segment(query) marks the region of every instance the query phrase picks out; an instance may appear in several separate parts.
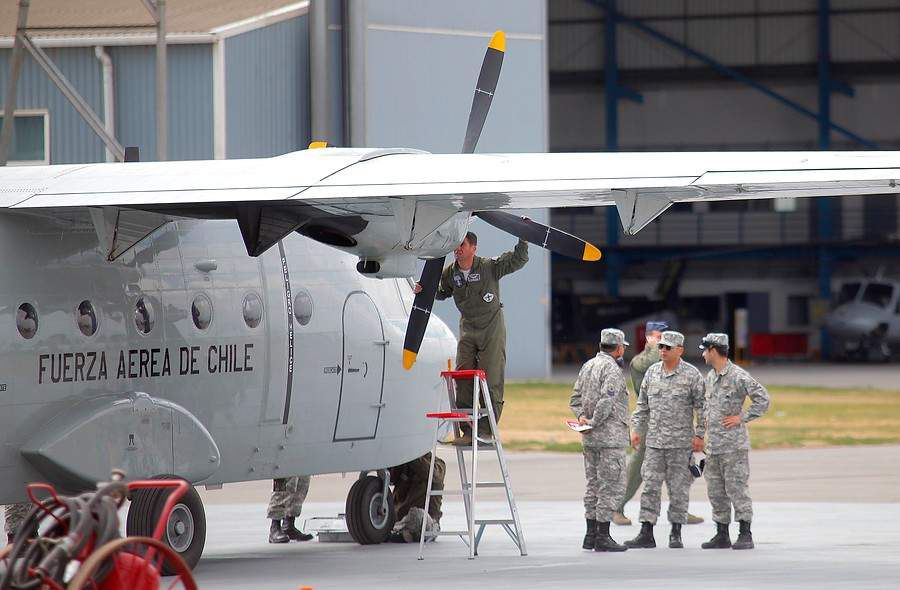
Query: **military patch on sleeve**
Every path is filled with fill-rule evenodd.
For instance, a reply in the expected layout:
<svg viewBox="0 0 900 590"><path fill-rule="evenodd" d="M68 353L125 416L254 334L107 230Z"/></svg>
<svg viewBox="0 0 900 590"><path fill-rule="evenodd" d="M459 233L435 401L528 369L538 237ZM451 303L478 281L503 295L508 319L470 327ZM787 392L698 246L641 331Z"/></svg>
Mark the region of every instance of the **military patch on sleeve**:
<svg viewBox="0 0 900 590"><path fill-rule="evenodd" d="M608 389L606 393L608 397L615 397L617 394L616 390L612 389Z"/></svg>
<svg viewBox="0 0 900 590"><path fill-rule="evenodd" d="M488 292L483 296L483 300L488 303L490 303L494 300L495 296L493 293Z"/></svg>
<svg viewBox="0 0 900 590"><path fill-rule="evenodd" d="M480 280L480 273L470 273L467 279L469 283L481 281Z"/></svg>
<svg viewBox="0 0 900 590"><path fill-rule="evenodd" d="M455 273L453 275L453 281L456 287L462 287L464 283L464 278L461 274Z"/></svg>

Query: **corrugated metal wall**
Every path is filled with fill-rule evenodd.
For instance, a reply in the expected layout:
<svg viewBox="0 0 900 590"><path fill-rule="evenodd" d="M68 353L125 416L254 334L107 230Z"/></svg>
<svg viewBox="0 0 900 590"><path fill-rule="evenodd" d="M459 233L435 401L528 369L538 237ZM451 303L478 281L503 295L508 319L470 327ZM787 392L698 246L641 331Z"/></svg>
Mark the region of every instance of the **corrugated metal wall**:
<svg viewBox="0 0 900 590"><path fill-rule="evenodd" d="M169 160L209 159L213 158L212 69L211 45L169 45L168 53ZM157 153L155 96L156 80L155 47L147 46L113 47L107 49L114 63L116 106L116 131L121 145L139 147L142 161L154 161Z"/></svg>
<svg viewBox="0 0 900 590"><path fill-rule="evenodd" d="M227 158L262 157L276 155L305 148L310 141L309 118L309 62L308 15L298 17L225 40L227 135Z"/></svg>
<svg viewBox="0 0 900 590"><path fill-rule="evenodd" d="M17 89L17 109L45 109L49 111L50 163L55 164L79 163L104 160L105 156L102 143L85 122L32 58L26 54ZM102 114L102 81L101 68L92 48L70 48L66 49L45 49L48 55L96 112ZM0 50L0 88L4 97L9 73L9 61L12 49Z"/></svg>
<svg viewBox="0 0 900 590"><path fill-rule="evenodd" d="M646 24L728 65L737 66L809 63L815 61L817 49L817 2L813 0L618 0L619 10L626 15L643 19ZM877 10L897 8L896 0L832 0L832 58L834 62L873 61L900 58L900 13ZM550 3L549 56L552 71L579 71L603 69L603 11L586 0L555 0ZM693 67L700 64L674 49L663 46L631 28L622 27L618 34L617 43L620 67L626 69ZM847 9L867 11L856 14L840 14Z"/></svg>

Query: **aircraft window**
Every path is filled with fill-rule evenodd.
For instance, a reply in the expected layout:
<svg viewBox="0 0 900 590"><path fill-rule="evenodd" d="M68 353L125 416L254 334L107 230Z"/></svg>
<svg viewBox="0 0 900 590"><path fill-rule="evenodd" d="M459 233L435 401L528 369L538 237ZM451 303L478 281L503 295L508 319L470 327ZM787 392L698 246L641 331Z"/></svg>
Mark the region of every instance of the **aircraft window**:
<svg viewBox="0 0 900 590"><path fill-rule="evenodd" d="M134 321L136 329L143 334L148 334L153 330L155 323L155 313L151 302L146 297L142 297L136 302L134 313Z"/></svg>
<svg viewBox="0 0 900 590"><path fill-rule="evenodd" d="M213 315L213 307L210 298L205 294L201 293L195 297L192 306L192 316L194 324L199 330L206 330L211 323Z"/></svg>
<svg viewBox="0 0 900 590"><path fill-rule="evenodd" d="M296 319L300 325L306 325L310 322L313 311L313 302L309 293L304 290L300 290L296 296L294 302L294 314Z"/></svg>
<svg viewBox="0 0 900 590"><path fill-rule="evenodd" d="M90 301L85 300L80 303L76 311L76 322L82 334L89 337L96 333L98 326L97 316L93 306Z"/></svg>
<svg viewBox="0 0 900 590"><path fill-rule="evenodd" d="M862 295L862 301L873 304L882 308L887 307L892 299L893 295L893 288L891 285L882 283L869 283Z"/></svg>
<svg viewBox="0 0 900 590"><path fill-rule="evenodd" d="M250 293L244 298L242 308L244 321L249 328L256 328L260 324L262 317L262 302L259 296L255 293Z"/></svg>
<svg viewBox="0 0 900 590"><path fill-rule="evenodd" d="M38 328L38 320L35 308L29 303L24 303L19 306L17 313L17 329L21 336L26 339L30 339L34 337Z"/></svg>
<svg viewBox="0 0 900 590"><path fill-rule="evenodd" d="M860 289L861 284L857 282L847 283L842 286L836 300L835 306L838 306L854 301Z"/></svg>

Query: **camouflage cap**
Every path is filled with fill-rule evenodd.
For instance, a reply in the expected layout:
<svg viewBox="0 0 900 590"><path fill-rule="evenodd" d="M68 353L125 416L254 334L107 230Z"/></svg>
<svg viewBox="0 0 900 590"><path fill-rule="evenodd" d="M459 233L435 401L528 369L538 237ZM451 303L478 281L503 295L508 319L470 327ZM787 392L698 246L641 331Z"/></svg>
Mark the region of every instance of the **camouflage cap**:
<svg viewBox="0 0 900 590"><path fill-rule="evenodd" d="M683 346L684 342L684 336L682 333L675 331L666 331L662 333L659 344L668 346L673 347Z"/></svg>
<svg viewBox="0 0 900 590"><path fill-rule="evenodd" d="M600 345L623 345L628 346L629 344L625 339L624 331L618 329L608 328L601 331Z"/></svg>
<svg viewBox="0 0 900 590"><path fill-rule="evenodd" d="M729 347L729 339L727 334L721 333L708 333L701 341L700 350L704 350L712 346L720 346Z"/></svg>

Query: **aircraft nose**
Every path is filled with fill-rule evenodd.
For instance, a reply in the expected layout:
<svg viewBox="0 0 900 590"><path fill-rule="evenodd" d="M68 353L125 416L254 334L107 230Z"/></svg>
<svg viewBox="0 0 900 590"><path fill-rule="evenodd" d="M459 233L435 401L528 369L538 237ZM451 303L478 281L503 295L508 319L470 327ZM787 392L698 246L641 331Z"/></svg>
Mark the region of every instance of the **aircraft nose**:
<svg viewBox="0 0 900 590"><path fill-rule="evenodd" d="M849 309L839 309L835 311L826 323L826 327L831 333L841 337L860 337L871 333L876 327L876 323L874 319L868 317L859 310Z"/></svg>

